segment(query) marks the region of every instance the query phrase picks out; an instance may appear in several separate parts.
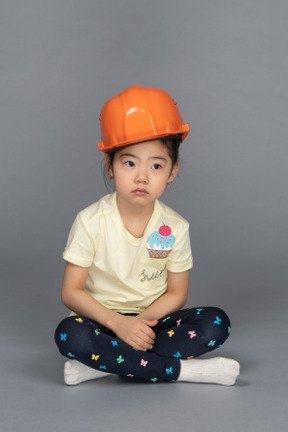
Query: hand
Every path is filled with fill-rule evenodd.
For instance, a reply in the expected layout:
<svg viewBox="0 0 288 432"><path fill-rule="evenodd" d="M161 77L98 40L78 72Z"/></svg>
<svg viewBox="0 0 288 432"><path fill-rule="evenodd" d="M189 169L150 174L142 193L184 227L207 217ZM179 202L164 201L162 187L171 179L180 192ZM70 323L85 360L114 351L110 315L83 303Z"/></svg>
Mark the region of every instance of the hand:
<svg viewBox="0 0 288 432"><path fill-rule="evenodd" d="M119 319L117 323L117 328L113 330L117 336L119 338L131 346L141 351L145 351L148 349L152 349L154 342L156 336L154 332L151 328L157 324L158 320L146 320L141 318L128 316L119 315Z"/></svg>

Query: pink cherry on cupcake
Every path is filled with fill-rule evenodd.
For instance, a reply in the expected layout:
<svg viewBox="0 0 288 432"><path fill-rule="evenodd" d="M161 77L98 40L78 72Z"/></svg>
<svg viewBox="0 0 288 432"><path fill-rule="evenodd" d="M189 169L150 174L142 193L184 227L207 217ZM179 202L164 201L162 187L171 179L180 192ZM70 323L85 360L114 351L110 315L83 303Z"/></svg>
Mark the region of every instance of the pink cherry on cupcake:
<svg viewBox="0 0 288 432"><path fill-rule="evenodd" d="M164 225L160 227L158 231L160 235L165 236L169 236L172 232L172 231L169 226Z"/></svg>

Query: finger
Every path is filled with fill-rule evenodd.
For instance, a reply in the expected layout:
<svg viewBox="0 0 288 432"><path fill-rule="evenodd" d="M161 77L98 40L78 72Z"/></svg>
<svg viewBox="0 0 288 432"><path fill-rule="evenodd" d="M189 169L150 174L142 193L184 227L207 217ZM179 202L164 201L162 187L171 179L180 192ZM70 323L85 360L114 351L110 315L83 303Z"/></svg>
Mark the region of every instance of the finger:
<svg viewBox="0 0 288 432"><path fill-rule="evenodd" d="M147 325L147 322L143 321L144 322L146 326L146 331L147 329L146 334L147 334L154 339L155 339L156 335L152 328L153 327L155 327L153 326L157 324L154 324L155 323L157 323L157 321L154 321L153 324L154 325L151 325L152 321L151 320L149 325L149 320Z"/></svg>
<svg viewBox="0 0 288 432"><path fill-rule="evenodd" d="M139 333L137 334L144 340L148 342L153 343L155 338L156 337L154 332L150 329L151 328L146 326L141 328Z"/></svg>
<svg viewBox="0 0 288 432"><path fill-rule="evenodd" d="M155 327L153 326L157 325L158 321L156 320L147 320L143 319L142 321L147 325L150 327Z"/></svg>
<svg viewBox="0 0 288 432"><path fill-rule="evenodd" d="M143 350L141 351L145 351L153 348L153 343L152 343L145 338L145 336L142 332L142 334L135 335L135 338L133 338L133 341L136 345L137 343L137 348Z"/></svg>
<svg viewBox="0 0 288 432"><path fill-rule="evenodd" d="M147 351L147 349L145 348L143 348L143 344L141 343L141 339L139 340L140 344L136 339L132 339L132 338L130 339L120 339L124 342L129 345L133 348L140 351Z"/></svg>
<svg viewBox="0 0 288 432"><path fill-rule="evenodd" d="M154 340L156 337L155 333L151 329L150 327L146 327L140 330L142 330L142 331L147 337L151 343L154 343Z"/></svg>
<svg viewBox="0 0 288 432"><path fill-rule="evenodd" d="M146 349L134 342L128 345L130 345L130 346L138 351L142 351L145 352L148 350Z"/></svg>
<svg viewBox="0 0 288 432"><path fill-rule="evenodd" d="M137 350L138 351L146 352L149 348L145 348L141 345L137 343L134 342L129 345L133 346L131 347Z"/></svg>
<svg viewBox="0 0 288 432"><path fill-rule="evenodd" d="M154 339L149 336L146 334L142 332L143 333L139 333L138 336L141 340L142 346L146 348L146 349L150 349L152 348L154 343Z"/></svg>
<svg viewBox="0 0 288 432"><path fill-rule="evenodd" d="M152 321L141 320L145 327L149 332L149 333L153 334L152 333L154 334L154 332L152 328L150 328L154 326L154 323L153 326L151 325ZM155 322L157 322L156 320Z"/></svg>

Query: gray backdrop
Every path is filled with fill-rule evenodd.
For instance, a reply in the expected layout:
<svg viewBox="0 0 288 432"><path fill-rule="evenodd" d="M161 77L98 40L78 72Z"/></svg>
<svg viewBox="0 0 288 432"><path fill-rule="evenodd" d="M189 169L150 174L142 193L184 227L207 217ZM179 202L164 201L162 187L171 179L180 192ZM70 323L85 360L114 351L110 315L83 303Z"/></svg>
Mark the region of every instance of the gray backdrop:
<svg viewBox="0 0 288 432"><path fill-rule="evenodd" d="M287 347L280 341L286 323L284 304L287 299L287 179L288 85L287 31L288 3L283 0L165 0L144 1L122 0L0 0L0 51L1 221L1 253L2 337L6 347L2 377L13 402L20 382L28 376L34 383L33 392L50 384L51 397L55 388L60 389L62 363L53 345L54 326L67 313L59 298L64 264L61 257L70 226L77 212L107 193L102 174L102 154L96 149L100 134L98 119L102 104L111 96L132 84L161 87L168 91L178 102L184 121L190 123L191 131L181 148L181 172L163 199L191 222L191 239L195 266L191 275L189 305L216 304L227 309L234 324L234 342L230 342L228 354L242 360L244 379L250 365L253 374L264 371L257 382L264 382L270 372L260 366L267 353L277 352L277 371L283 370ZM12 415L12 403L5 394L4 401L11 407L1 421L12 422L11 430L16 430L23 417L28 418L35 400L23 408L20 395L18 402L19 418ZM281 429L285 411L278 406L287 398L287 387L283 386L275 401L277 423ZM13 371L20 370L20 377L8 377L19 345L27 365L22 370L16 362ZM254 430L266 430L267 421L258 416L263 399L252 417ZM261 400L268 386L251 393L251 400ZM102 430L111 425L106 418ZM45 363L45 374L39 367ZM34 430L31 422L27 430Z"/></svg>

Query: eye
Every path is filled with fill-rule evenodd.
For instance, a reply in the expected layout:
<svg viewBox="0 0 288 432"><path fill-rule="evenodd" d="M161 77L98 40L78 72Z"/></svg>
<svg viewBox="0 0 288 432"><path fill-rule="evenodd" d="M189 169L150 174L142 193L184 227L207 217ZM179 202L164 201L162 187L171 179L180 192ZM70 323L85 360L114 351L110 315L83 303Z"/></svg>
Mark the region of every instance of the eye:
<svg viewBox="0 0 288 432"><path fill-rule="evenodd" d="M130 167L134 167L135 166L134 162L130 161L126 161L125 164L126 166Z"/></svg>
<svg viewBox="0 0 288 432"><path fill-rule="evenodd" d="M161 165L157 163L155 164L153 164L152 168L156 170L159 170L161 167Z"/></svg>

